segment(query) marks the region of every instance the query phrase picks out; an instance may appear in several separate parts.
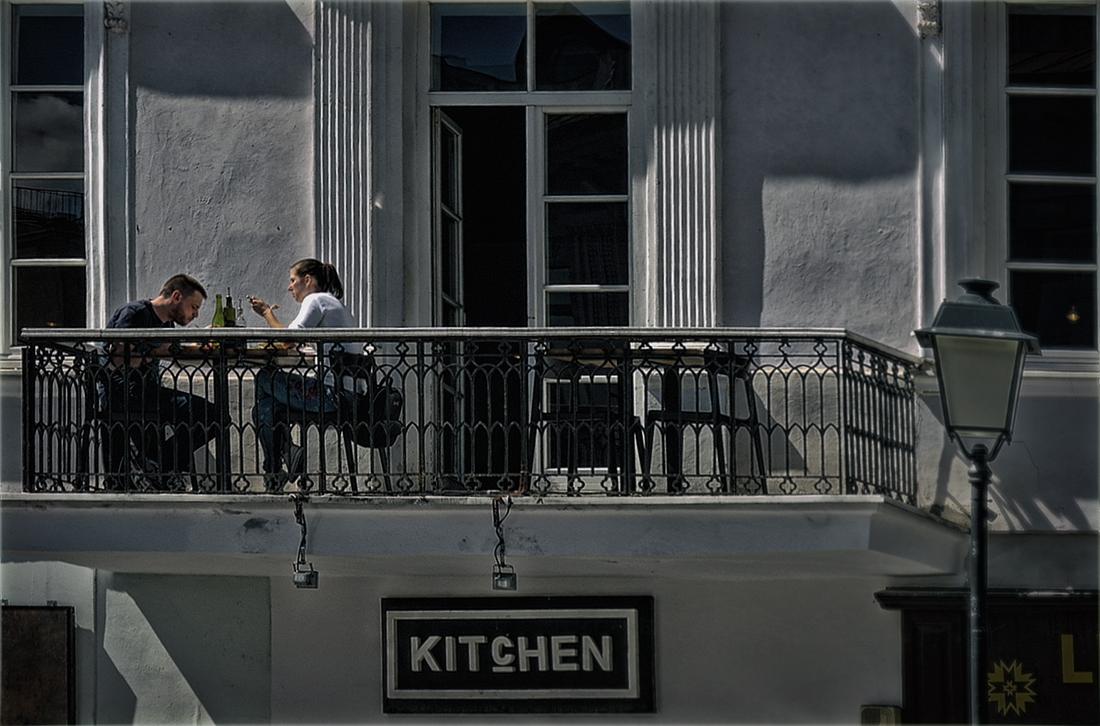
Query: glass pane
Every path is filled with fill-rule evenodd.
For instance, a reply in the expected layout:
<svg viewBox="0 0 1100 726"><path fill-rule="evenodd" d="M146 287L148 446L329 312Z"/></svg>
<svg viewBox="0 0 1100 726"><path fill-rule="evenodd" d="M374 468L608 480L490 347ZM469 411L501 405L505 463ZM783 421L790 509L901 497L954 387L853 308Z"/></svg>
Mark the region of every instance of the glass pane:
<svg viewBox="0 0 1100 726"><path fill-rule="evenodd" d="M1012 385L1018 362L1019 351L1017 342L993 339L978 339L962 336L938 335L936 353L943 381L943 395L951 426L959 435L969 437L989 437L1004 429L1009 417L1009 406L1014 391Z"/></svg>
<svg viewBox="0 0 1100 726"><path fill-rule="evenodd" d="M565 327L586 326L590 327L625 326L629 325L629 294L625 292L602 293L598 292L552 292L547 294L547 322L550 327Z"/></svg>
<svg viewBox="0 0 1100 726"><path fill-rule="evenodd" d="M625 114L587 114L583 115L546 115L547 151L547 190L550 195L609 194L626 194L628 190L627 143L627 122Z"/></svg>
<svg viewBox="0 0 1100 726"><path fill-rule="evenodd" d="M82 172L84 163L83 128L83 93L13 93L14 117L14 170L28 172Z"/></svg>
<svg viewBox="0 0 1100 726"><path fill-rule="evenodd" d="M449 127L444 127L441 132L441 157L440 161L441 175L441 201L453 212L458 213L458 196L459 192L458 177L458 138Z"/></svg>
<svg viewBox="0 0 1100 726"><path fill-rule="evenodd" d="M432 5L432 90L453 91L487 91L526 90L526 12L524 4L473 3Z"/></svg>
<svg viewBox="0 0 1100 726"><path fill-rule="evenodd" d="M1095 328L1096 289L1094 273L1010 271L1011 303L1018 313L1023 329L1039 337L1041 346L1096 349Z"/></svg>
<svg viewBox="0 0 1100 726"><path fill-rule="evenodd" d="M538 90L626 90L631 88L631 40L629 3L541 3L536 6L536 86Z"/></svg>
<svg viewBox="0 0 1100 726"><path fill-rule="evenodd" d="M624 285L629 283L629 260L627 207L625 203L562 203L547 205L548 244L547 249L547 284L595 284Z"/></svg>
<svg viewBox="0 0 1100 726"><path fill-rule="evenodd" d="M453 299L459 299L459 282L458 263L459 257L458 243L460 230L458 221L444 215L443 221L442 240L441 246L442 260L441 280L443 294Z"/></svg>
<svg viewBox="0 0 1100 726"><path fill-rule="evenodd" d="M84 84L83 61L84 48L83 33L83 6L77 5L14 5L12 10L14 38L12 83L28 85L80 85Z"/></svg>
<svg viewBox="0 0 1100 726"><path fill-rule="evenodd" d="M1095 167L1095 99L1090 97L1011 96L1009 100L1009 167L1011 172L1063 173L1070 174L1093 174Z"/></svg>
<svg viewBox="0 0 1100 726"><path fill-rule="evenodd" d="M1013 13L1008 18L1008 79L1010 85L1091 86L1095 84L1095 52L1094 17L1090 15L1051 15Z"/></svg>
<svg viewBox="0 0 1100 726"><path fill-rule="evenodd" d="M87 303L86 296L85 267L16 267L14 271L16 306L16 332L25 328L55 327L76 328L85 328Z"/></svg>
<svg viewBox="0 0 1100 726"><path fill-rule="evenodd" d="M1096 226L1095 221L1096 204L1095 200L1096 188L1092 185L1034 184L1012 183L1009 187L1009 231L1010 259L1015 261L1034 260L1088 262L1095 261Z"/></svg>
<svg viewBox="0 0 1100 726"><path fill-rule="evenodd" d="M17 180L13 190L15 233L15 259L42 258L85 258L84 231L84 193L82 180L51 180L37 181Z"/></svg>

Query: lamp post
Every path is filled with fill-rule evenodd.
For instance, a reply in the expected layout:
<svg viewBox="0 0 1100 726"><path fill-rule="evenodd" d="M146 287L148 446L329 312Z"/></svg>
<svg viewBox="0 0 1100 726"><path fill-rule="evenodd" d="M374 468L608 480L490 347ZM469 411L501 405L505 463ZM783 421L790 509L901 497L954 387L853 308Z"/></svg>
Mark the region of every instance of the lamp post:
<svg viewBox="0 0 1100 726"><path fill-rule="evenodd" d="M1040 353L1037 338L1022 331L1015 310L992 297L999 283L979 278L968 278L958 282L965 292L957 302L943 302L931 327L915 331L918 342L933 351L945 425L948 433L970 463L971 519L969 615L969 700L970 724L983 722L983 672L986 667L987 513L988 486L991 478L989 464L1012 435L1025 357L1030 353Z"/></svg>

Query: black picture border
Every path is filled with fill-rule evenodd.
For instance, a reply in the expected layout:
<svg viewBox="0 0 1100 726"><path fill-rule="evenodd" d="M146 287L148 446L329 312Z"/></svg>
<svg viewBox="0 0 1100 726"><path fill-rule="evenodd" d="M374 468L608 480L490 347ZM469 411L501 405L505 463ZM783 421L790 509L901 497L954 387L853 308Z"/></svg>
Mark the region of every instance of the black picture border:
<svg viewBox="0 0 1100 726"><path fill-rule="evenodd" d="M520 597L492 597L382 598L380 611L382 678L381 682L383 713L432 713L462 714L467 713L557 713L562 714L585 713L656 713L654 602L653 596L524 596ZM451 699L392 699L388 697L386 685L390 668L386 627L387 615L394 611L423 610L427 611L541 610L577 609L587 610L632 609L637 612L638 664L638 695L634 698L537 698L515 699L470 697Z"/></svg>

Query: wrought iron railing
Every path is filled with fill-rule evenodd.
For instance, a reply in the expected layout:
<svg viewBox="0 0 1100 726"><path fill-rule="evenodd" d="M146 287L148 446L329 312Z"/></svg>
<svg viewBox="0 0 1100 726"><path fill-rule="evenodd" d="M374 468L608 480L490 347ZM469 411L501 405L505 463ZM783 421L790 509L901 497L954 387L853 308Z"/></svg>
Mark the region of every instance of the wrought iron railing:
<svg viewBox="0 0 1100 726"><path fill-rule="evenodd" d="M81 330L35 329L23 333L23 450L26 491L265 493L296 490L332 494L407 495L521 492L533 495L768 494L880 494L915 504L914 358L840 330L647 329ZM275 379L301 384L300 375L326 382L331 403L284 410Z"/></svg>

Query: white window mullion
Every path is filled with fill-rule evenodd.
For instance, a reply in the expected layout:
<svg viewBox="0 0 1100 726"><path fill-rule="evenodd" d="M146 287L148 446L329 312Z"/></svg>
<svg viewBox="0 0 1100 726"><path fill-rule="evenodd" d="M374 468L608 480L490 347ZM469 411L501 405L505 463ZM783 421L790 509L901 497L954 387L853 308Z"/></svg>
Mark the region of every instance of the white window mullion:
<svg viewBox="0 0 1100 726"><path fill-rule="evenodd" d="M528 227L527 240L527 256L529 272L528 291L528 323L541 327L547 325L546 293L544 288L546 277L546 231L544 195L546 191L544 158L545 138L545 121L543 108L528 105L526 114L527 136L530 141L527 146L526 157L528 199L527 220Z"/></svg>

